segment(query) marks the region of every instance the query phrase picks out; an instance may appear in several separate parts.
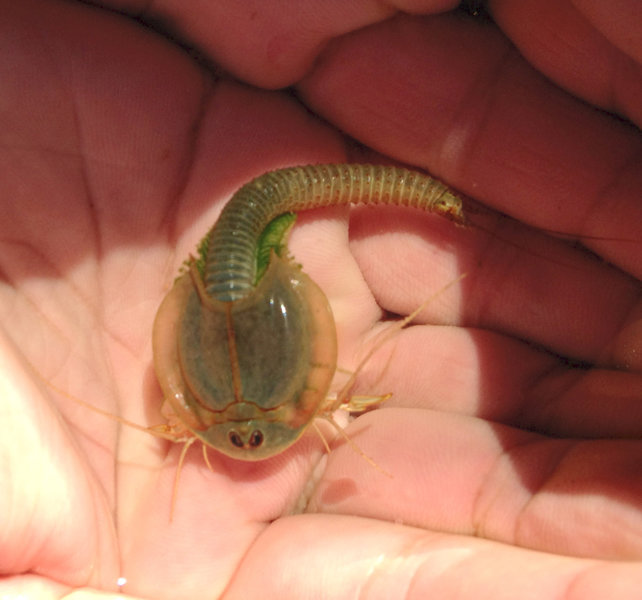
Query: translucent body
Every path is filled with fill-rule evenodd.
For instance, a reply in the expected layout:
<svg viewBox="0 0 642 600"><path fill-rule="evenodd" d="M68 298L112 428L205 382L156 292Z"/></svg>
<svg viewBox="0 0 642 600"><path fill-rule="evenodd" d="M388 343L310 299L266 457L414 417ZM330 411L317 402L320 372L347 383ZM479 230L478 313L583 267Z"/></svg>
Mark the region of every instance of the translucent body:
<svg viewBox="0 0 642 600"><path fill-rule="evenodd" d="M327 409L326 396L336 368L336 327L325 295L287 255L285 240L289 225L279 231L277 242L266 242L265 233L280 215L316 207L354 203L408 206L432 211L463 224L461 200L445 185L420 173L393 167L362 165L320 165L285 169L268 173L243 186L232 198L199 247L200 259L191 262L188 272L179 277L159 308L154 325L153 347L155 369L165 397L171 428L197 436L206 444L230 456L245 460L260 460L281 452L293 444L319 413ZM262 267L260 256L267 257L267 268Z"/></svg>

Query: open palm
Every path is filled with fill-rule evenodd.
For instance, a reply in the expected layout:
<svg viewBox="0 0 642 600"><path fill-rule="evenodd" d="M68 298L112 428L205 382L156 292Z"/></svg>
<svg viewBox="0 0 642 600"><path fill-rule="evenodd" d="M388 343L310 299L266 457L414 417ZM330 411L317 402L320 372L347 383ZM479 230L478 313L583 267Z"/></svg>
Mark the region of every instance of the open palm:
<svg viewBox="0 0 642 600"><path fill-rule="evenodd" d="M642 380L640 130L577 101L535 72L494 26L453 15L408 17L374 6L360 15L301 13L295 19L274 1L257 20L241 13L245 35L235 35L227 20L246 10L215 2L204 15L178 8L170 15L183 36L238 79L222 74L138 22L79 3L33 1L3 4L1 74L0 363L0 406L5 428L0 446L0 594L30 591L56 598L75 588L114 591L121 576L126 594L148 597L306 597L402 596L515 597L525 586L545 597L633 597L642 583ZM399 161L427 169L516 221L469 203L470 227L459 228L437 217L397 209L312 211L299 217L289 249L329 297L337 320L341 366L353 369L371 346L377 350L357 377L356 393L394 393L384 405L348 424L347 433L381 468L375 469L339 437L327 457L314 430L280 456L259 463L241 463L209 451L210 472L196 444L188 451L169 518L180 446L133 429L88 409L73 398L143 426L159 425L161 396L151 365L151 329L156 310L182 263L214 221L229 195L250 178L279 166L344 160ZM571 92L639 124L639 78L608 95L598 72L582 77L551 68L541 47L534 46L509 3L494 2L495 19L535 63ZM569 5L556 3L570 34L596 43L585 48L631 69L642 50L619 44L616 30L601 34ZM394 315L406 315L464 272L467 278L438 294L411 326L379 344ZM582 246L549 235L551 231L571 234ZM293 84L295 93L265 91Z"/></svg>

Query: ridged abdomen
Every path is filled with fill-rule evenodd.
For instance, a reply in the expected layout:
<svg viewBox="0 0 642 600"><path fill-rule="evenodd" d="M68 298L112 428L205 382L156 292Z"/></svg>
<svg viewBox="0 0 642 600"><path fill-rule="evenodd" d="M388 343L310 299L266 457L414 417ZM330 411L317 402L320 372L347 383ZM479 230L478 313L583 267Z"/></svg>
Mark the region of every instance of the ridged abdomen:
<svg viewBox="0 0 642 600"><path fill-rule="evenodd" d="M245 297L253 288L256 272L256 255L260 235L269 223L279 215L318 207L342 205L351 203L369 205L384 204L413 207L437 213L460 223L464 222L461 199L443 183L415 171L389 166L346 164L331 164L288 168L266 173L242 187L225 206L217 222L208 234L209 240L204 277L207 293L222 301L233 301Z"/></svg>

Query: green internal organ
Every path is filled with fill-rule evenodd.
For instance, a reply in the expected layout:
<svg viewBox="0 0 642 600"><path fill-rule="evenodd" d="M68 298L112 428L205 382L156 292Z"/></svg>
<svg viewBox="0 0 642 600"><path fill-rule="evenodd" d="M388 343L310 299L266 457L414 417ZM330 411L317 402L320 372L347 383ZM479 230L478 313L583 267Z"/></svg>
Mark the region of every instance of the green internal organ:
<svg viewBox="0 0 642 600"><path fill-rule="evenodd" d="M218 220L197 248L197 258L187 262L187 269L177 280L159 308L154 327L154 365L174 427L201 439L204 443L229 456L245 460L260 460L278 454L293 444L318 415L329 408L326 398L336 367L336 329L328 301L318 286L287 255L287 236L299 211L324 206L354 204L407 206L434 212L457 222L465 222L460 198L444 184L420 173L394 167L345 164L289 168L268 173L243 186L224 208Z"/></svg>

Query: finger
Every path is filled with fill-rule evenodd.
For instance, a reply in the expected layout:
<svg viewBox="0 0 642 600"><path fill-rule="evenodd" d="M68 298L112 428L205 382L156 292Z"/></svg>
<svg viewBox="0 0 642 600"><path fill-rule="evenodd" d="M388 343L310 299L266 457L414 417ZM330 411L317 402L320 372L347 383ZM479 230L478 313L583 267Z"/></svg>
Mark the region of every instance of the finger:
<svg viewBox="0 0 642 600"><path fill-rule="evenodd" d="M579 236L588 247L634 274L641 274L642 205L637 201L642 189L642 171L639 167L642 142L638 131L572 98L536 73L494 28L446 15L428 18L398 18L335 41L316 63L314 71L298 86L303 98L318 112L361 141L396 158L423 167L481 201L540 228ZM382 57L380 47L388 49Z"/></svg>
<svg viewBox="0 0 642 600"><path fill-rule="evenodd" d="M411 0L388 3L366 0L348 3L336 0L324 3L322 8L317 2L306 0L293 4L285 0L273 0L261 3L261 10L250 10L248 6L230 0L194 5L175 0L154 6L153 12L142 16L154 23L166 23L173 35L188 41L190 46L197 46L226 70L241 80L266 88L284 87L292 84L304 75L328 40L354 30L388 19L399 10L438 12L452 9L458 5L457 0ZM117 7L122 10L122 2Z"/></svg>
<svg viewBox="0 0 642 600"><path fill-rule="evenodd" d="M515 225L505 226L497 236L478 230L456 227L436 217L393 210L363 211L354 212L351 221L351 248L376 299L384 309L400 315L408 314L463 273L467 274L465 279L441 294L423 310L416 321L435 324L454 324L491 329L513 337L534 342L544 348L573 360L634 369L640 367L640 283L583 251L537 232Z"/></svg>
<svg viewBox="0 0 642 600"><path fill-rule="evenodd" d="M642 41L637 33L641 24L641 17L639 4L634 0L618 0L607 6L597 0L572 0L577 9L602 33L615 45L642 65Z"/></svg>
<svg viewBox="0 0 642 600"><path fill-rule="evenodd" d="M642 555L642 482L640 475L642 444L638 441L574 441L547 438L534 434L457 415L414 409L383 408L359 417L346 431L353 441L382 468L392 475L388 477L373 468L364 468L363 459L346 444L339 443L328 457L328 465L310 500L309 511L370 517L444 532L473 535L533 549L578 556L620 559L640 559Z"/></svg>
<svg viewBox="0 0 642 600"><path fill-rule="evenodd" d="M489 5L494 19L530 62L562 87L598 106L621 115L640 125L642 121L642 73L641 69L642 51L638 32L642 23L638 3L630 0L607 4L582 0L545 1L531 0L517 4L501 0L493 0Z"/></svg>
<svg viewBox="0 0 642 600"><path fill-rule="evenodd" d="M461 328L411 325L381 346L360 373L353 394L391 394L384 407L423 408L472 416L556 437L595 438L642 438L642 408L638 399L642 396L642 375L614 370L589 370L577 367L531 345L484 330L468 330ZM375 336L367 346L376 345L380 336Z"/></svg>
<svg viewBox="0 0 642 600"><path fill-rule="evenodd" d="M341 518L325 515L307 515L283 519L273 524L259 539L241 565L227 592L230 598L264 597L268 598L325 596L340 599L366 595L371 597L426 598L432 597L469 599L492 598L499 600L522 597L525 592L542 600L558 598L592 600L608 597L617 600L635 597L642 582L639 565L575 559L517 549L476 539L440 535L394 524L382 523L367 519Z"/></svg>

